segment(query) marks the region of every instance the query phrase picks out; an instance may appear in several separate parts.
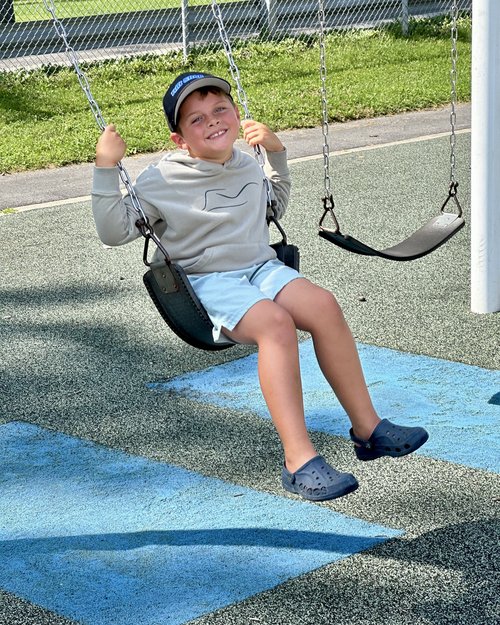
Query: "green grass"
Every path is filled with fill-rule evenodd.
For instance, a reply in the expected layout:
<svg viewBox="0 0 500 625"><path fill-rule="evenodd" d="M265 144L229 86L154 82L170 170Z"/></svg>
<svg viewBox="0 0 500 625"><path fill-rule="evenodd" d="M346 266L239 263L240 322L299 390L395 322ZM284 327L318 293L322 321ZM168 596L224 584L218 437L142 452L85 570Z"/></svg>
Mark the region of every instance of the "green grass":
<svg viewBox="0 0 500 625"><path fill-rule="evenodd" d="M401 37L397 27L381 30L358 31L328 36L328 83L330 120L348 120L441 106L450 102L450 43L447 23L441 19L413 24L411 38ZM30 73L0 73L0 172L12 172L89 161L93 159L98 130L87 102L72 70L51 68ZM186 65L180 53L166 56L139 58L98 64L86 68L91 88L106 121L115 123L127 142L129 155L172 148L160 101L166 87L177 74L188 69L197 69L229 77L227 62L222 50L194 52ZM288 39L280 42L256 42L234 47L234 52L247 95L252 115L276 130L319 126L321 122L320 88L317 41ZM470 99L470 22L462 19L460 27L458 97L461 102Z"/></svg>

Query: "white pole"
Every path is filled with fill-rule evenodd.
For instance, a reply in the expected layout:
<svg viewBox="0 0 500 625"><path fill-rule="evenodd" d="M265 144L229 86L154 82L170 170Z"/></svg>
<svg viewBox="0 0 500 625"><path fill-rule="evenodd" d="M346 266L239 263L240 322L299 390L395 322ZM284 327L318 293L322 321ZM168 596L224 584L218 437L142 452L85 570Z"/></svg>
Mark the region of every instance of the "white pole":
<svg viewBox="0 0 500 625"><path fill-rule="evenodd" d="M471 312L482 313L500 312L500 122L500 0L473 0L473 23L472 45L471 166Z"/></svg>

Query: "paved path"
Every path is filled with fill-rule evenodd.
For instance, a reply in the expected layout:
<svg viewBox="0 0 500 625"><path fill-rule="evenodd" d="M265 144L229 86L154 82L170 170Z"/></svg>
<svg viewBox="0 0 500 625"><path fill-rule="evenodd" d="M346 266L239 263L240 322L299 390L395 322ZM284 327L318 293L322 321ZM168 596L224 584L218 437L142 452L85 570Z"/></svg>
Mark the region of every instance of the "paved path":
<svg viewBox="0 0 500 625"><path fill-rule="evenodd" d="M449 132L449 109L440 109L351 122L344 124L332 124L330 131L331 151L334 152L371 145L373 146ZM89 196L93 164L84 164L55 169L40 170L2 176L1 183L0 210L10 208L49 202L65 201ZM293 131L287 131L280 134L288 149L290 159L316 156L322 153L322 131L318 128ZM145 167L159 158L159 154L147 154L124 159L123 163L133 178ZM457 129L470 128L470 105L464 104L457 107ZM240 142L240 147L247 148L245 142Z"/></svg>
<svg viewBox="0 0 500 625"><path fill-rule="evenodd" d="M233 625L495 625L498 621L498 555L500 487L498 441L492 434L499 417L500 317L469 312L469 226L436 252L413 263L393 263L350 255L317 238L315 225L320 213L322 164L315 157L318 130L287 134L294 188L285 226L290 238L300 245L303 272L336 292L356 337L372 394L381 413L409 423L425 419L432 436L427 449L406 459L358 463L347 439L348 420L318 375L307 336L301 344L307 412L315 445L334 465L357 474L360 490L338 501L310 505L284 493L280 485L281 448L256 390L254 350L240 346L217 354L197 351L183 344L166 329L142 289L141 241L122 248L105 249L96 238L89 210L88 193L87 167L9 177L8 205L21 207L47 201L55 204L0 217L2 281L0 295L1 378L0 445L3 466L0 476L0 624L59 625L80 621L92 625ZM439 111L352 124L335 131L337 155L332 158L338 214L344 229L376 245L385 245L404 236L438 211L447 189L449 140L446 134L446 112ZM465 127L458 140L460 194L469 224L469 135Z"/></svg>

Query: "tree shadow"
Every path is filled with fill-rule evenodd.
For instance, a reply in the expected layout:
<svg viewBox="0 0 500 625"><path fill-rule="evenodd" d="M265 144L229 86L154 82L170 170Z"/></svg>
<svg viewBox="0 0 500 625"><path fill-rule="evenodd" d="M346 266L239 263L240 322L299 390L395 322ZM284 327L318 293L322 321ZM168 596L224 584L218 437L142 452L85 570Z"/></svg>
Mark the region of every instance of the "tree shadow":
<svg viewBox="0 0 500 625"><path fill-rule="evenodd" d="M3 557L20 557L31 554L43 555L60 554L71 551L106 552L112 551L117 552L131 551L147 547L161 547L165 546L178 547L184 546L261 547L273 549L293 549L330 552L340 554L350 554L361 551L376 543L387 540L387 537L378 537L338 534L334 533L253 527L228 527L213 529L199 529L163 530L80 535L72 536L55 536L40 538L28 538L0 541L0 553Z"/></svg>
<svg viewBox="0 0 500 625"><path fill-rule="evenodd" d="M330 625L334 623L364 623L372 625L392 624L473 625L496 625L499 621L499 584L498 565L499 521L495 517L456 524L432 530L412 539L404 537L393 539L354 556L335 563L314 571L300 578L290 580L269 592L262 593L237 606L230 606L201 620L199 624L222 625L228 622L246 623L251 621L252 615L259 614L260 622L281 625L296 623L303 625ZM282 611L276 606L287 606Z"/></svg>

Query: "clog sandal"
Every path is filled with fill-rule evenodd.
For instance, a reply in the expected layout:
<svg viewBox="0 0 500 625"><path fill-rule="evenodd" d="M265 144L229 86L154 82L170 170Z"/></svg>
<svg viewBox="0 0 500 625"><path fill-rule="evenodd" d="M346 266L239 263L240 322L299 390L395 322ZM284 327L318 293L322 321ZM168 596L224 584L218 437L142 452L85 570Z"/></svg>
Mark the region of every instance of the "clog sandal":
<svg viewBox="0 0 500 625"><path fill-rule="evenodd" d="M400 426L393 424L384 418L377 426L370 437L367 441L360 439L354 435L352 427L349 432L351 440L355 443L355 452L358 459L364 461L373 460L382 456L401 457L413 452L419 448L427 441L429 436L426 430L421 427L412 427Z"/></svg>
<svg viewBox="0 0 500 625"><path fill-rule="evenodd" d="M358 483L356 479L352 474L339 472L329 465L322 456L316 456L307 462L294 473L289 472L284 465L282 475L282 484L285 490L301 495L303 498L314 501L320 501L337 498L352 492L358 488Z"/></svg>

